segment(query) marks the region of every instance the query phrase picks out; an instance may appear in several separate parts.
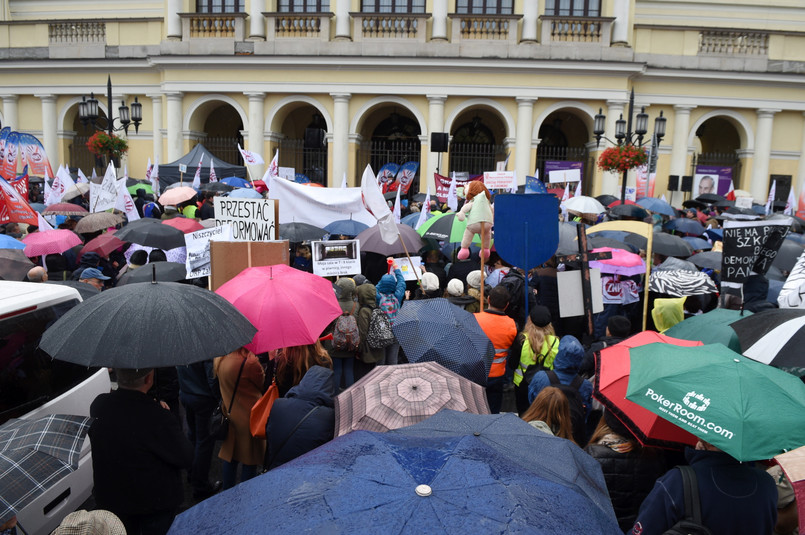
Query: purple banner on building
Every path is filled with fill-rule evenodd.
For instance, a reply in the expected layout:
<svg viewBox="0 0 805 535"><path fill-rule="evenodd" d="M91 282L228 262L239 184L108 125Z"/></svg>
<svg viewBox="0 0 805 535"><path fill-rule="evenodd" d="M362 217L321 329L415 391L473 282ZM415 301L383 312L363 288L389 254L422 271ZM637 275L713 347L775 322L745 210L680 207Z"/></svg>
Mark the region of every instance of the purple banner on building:
<svg viewBox="0 0 805 535"><path fill-rule="evenodd" d="M544 169L544 177L547 177L550 183L556 183L577 182L582 179L584 168L584 162L568 161L546 161Z"/></svg>
<svg viewBox="0 0 805 535"><path fill-rule="evenodd" d="M732 177L732 167L712 166L698 165L696 169L694 177L692 196L694 198L707 193L714 193L720 195L725 196L729 190Z"/></svg>

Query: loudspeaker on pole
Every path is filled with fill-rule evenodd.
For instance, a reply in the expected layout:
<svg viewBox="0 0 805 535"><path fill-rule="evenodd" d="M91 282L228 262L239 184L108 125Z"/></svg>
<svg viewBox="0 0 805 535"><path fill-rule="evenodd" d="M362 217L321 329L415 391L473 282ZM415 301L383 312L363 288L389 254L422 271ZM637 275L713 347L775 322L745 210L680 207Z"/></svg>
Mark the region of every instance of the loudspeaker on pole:
<svg viewBox="0 0 805 535"><path fill-rule="evenodd" d="M430 151L440 153L444 152L448 152L448 133L433 132L431 135Z"/></svg>

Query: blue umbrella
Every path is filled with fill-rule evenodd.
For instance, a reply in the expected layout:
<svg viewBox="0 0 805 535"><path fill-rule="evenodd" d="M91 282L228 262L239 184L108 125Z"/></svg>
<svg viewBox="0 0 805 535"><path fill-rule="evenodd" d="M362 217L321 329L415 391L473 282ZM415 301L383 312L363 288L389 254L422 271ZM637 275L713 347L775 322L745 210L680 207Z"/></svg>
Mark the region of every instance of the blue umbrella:
<svg viewBox="0 0 805 535"><path fill-rule="evenodd" d="M440 250L443 255L451 261L455 261L455 257L454 255L460 248L461 244L454 242L448 242L443 245ZM478 259L480 254L481 249L479 245L474 243L469 246L470 254L470 258Z"/></svg>
<svg viewBox="0 0 805 535"><path fill-rule="evenodd" d="M602 511L614 520L615 517L600 464L572 442L541 432L512 413L484 415L446 409L419 423L391 431L390 433L424 437L443 438L465 436L476 436L481 441L520 466L535 473L540 477L571 488L586 496Z"/></svg>
<svg viewBox="0 0 805 535"><path fill-rule="evenodd" d="M39 213L42 213L47 207L45 204L36 202L31 202L33 203L29 203L32 209Z"/></svg>
<svg viewBox="0 0 805 535"><path fill-rule="evenodd" d="M682 238L692 246L694 250L708 250L712 249L712 244L706 240L701 238L695 237L686 236Z"/></svg>
<svg viewBox="0 0 805 535"><path fill-rule="evenodd" d="M420 217L420 212L415 212L401 218L400 223L407 225L415 229L418 222ZM430 219L430 218L434 217L434 214L428 213L426 216L426 220Z"/></svg>
<svg viewBox="0 0 805 535"><path fill-rule="evenodd" d="M23 249L27 246L22 242L8 235L0 234L0 249Z"/></svg>
<svg viewBox="0 0 805 535"><path fill-rule="evenodd" d="M652 212L669 216L676 216L677 214L676 210L668 203L659 199L649 197L645 197L637 201L637 204Z"/></svg>
<svg viewBox="0 0 805 535"><path fill-rule="evenodd" d="M704 231L704 236L711 240L716 241L723 241L723 230L719 228L720 229L708 229Z"/></svg>
<svg viewBox="0 0 805 535"><path fill-rule="evenodd" d="M337 220L325 226L324 228L329 234L333 235L356 236L369 227L368 225L351 219L344 220Z"/></svg>
<svg viewBox="0 0 805 535"><path fill-rule="evenodd" d="M703 234L705 229L703 225L697 220L685 218L678 218L668 221L664 226L664 230L673 230L679 233L699 236Z"/></svg>
<svg viewBox="0 0 805 535"><path fill-rule="evenodd" d="M456 534L477 533L621 533L612 515L607 515L576 490L543 478L518 466L473 436L449 438L429 438L362 431L355 431L332 441L278 468L206 500L178 516L171 527L170 534L221 533L434 533Z"/></svg>
<svg viewBox="0 0 805 535"><path fill-rule="evenodd" d="M452 304L445 298L434 298L425 300L405 301L391 328L410 362L436 362L450 370L485 387L494 354L493 345L479 325L473 314Z"/></svg>
<svg viewBox="0 0 805 535"><path fill-rule="evenodd" d="M243 178L239 177L231 176L233 177L229 177L221 179L220 182L224 183L231 186L238 188L253 188L251 182Z"/></svg>
<svg viewBox="0 0 805 535"><path fill-rule="evenodd" d="M236 189L228 193L228 197L234 198L255 199L261 199L264 197L260 193L253 189L239 188L241 189Z"/></svg>

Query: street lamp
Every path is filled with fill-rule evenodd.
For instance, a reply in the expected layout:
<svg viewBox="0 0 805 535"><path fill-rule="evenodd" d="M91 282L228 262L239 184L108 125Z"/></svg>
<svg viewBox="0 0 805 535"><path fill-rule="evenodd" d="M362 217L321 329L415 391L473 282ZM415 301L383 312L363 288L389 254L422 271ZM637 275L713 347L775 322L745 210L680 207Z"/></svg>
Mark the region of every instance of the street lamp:
<svg viewBox="0 0 805 535"><path fill-rule="evenodd" d="M632 131L632 124L634 108L634 88L630 93L628 113L628 124L621 114L615 125L615 139L618 146L630 145L636 148L644 147L643 139L648 130L648 115L643 107L636 117L634 131ZM661 111L654 123L654 130L651 140L652 160L656 157L656 151L666 131L666 119ZM608 141L613 142L604 136L606 117L599 107L599 113L594 116L594 133L598 147L602 138ZM625 203L627 176L628 171L623 171L622 183L621 203Z"/></svg>
<svg viewBox="0 0 805 535"><path fill-rule="evenodd" d="M118 109L119 113L119 118L107 117L99 117L99 110L98 101L94 96L93 92L88 100L84 94L79 105L79 118L83 126L90 125L96 129L102 131L106 131L112 137L113 132L123 130L128 134L129 125L133 122L136 134L138 132L139 126L142 121L142 106L136 96L130 110L125 101L121 101L121 105ZM107 83L107 109L110 116L112 109L112 89L111 78L109 75ZM121 126L115 127L115 120L120 120Z"/></svg>

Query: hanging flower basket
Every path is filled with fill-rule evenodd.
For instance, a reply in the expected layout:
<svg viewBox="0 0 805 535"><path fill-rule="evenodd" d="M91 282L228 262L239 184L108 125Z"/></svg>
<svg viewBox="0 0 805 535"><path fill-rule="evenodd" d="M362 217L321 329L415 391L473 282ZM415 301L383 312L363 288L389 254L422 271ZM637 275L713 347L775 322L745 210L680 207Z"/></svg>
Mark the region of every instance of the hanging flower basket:
<svg viewBox="0 0 805 535"><path fill-rule="evenodd" d="M604 150L599 157L598 162L599 168L605 171L612 171L625 172L631 169L645 165L648 159L648 155L644 149L630 145L614 146Z"/></svg>
<svg viewBox="0 0 805 535"><path fill-rule="evenodd" d="M99 157L106 156L114 160L117 160L128 151L128 144L126 139L114 135L110 135L105 132L97 132L91 136L87 142L88 151Z"/></svg>

